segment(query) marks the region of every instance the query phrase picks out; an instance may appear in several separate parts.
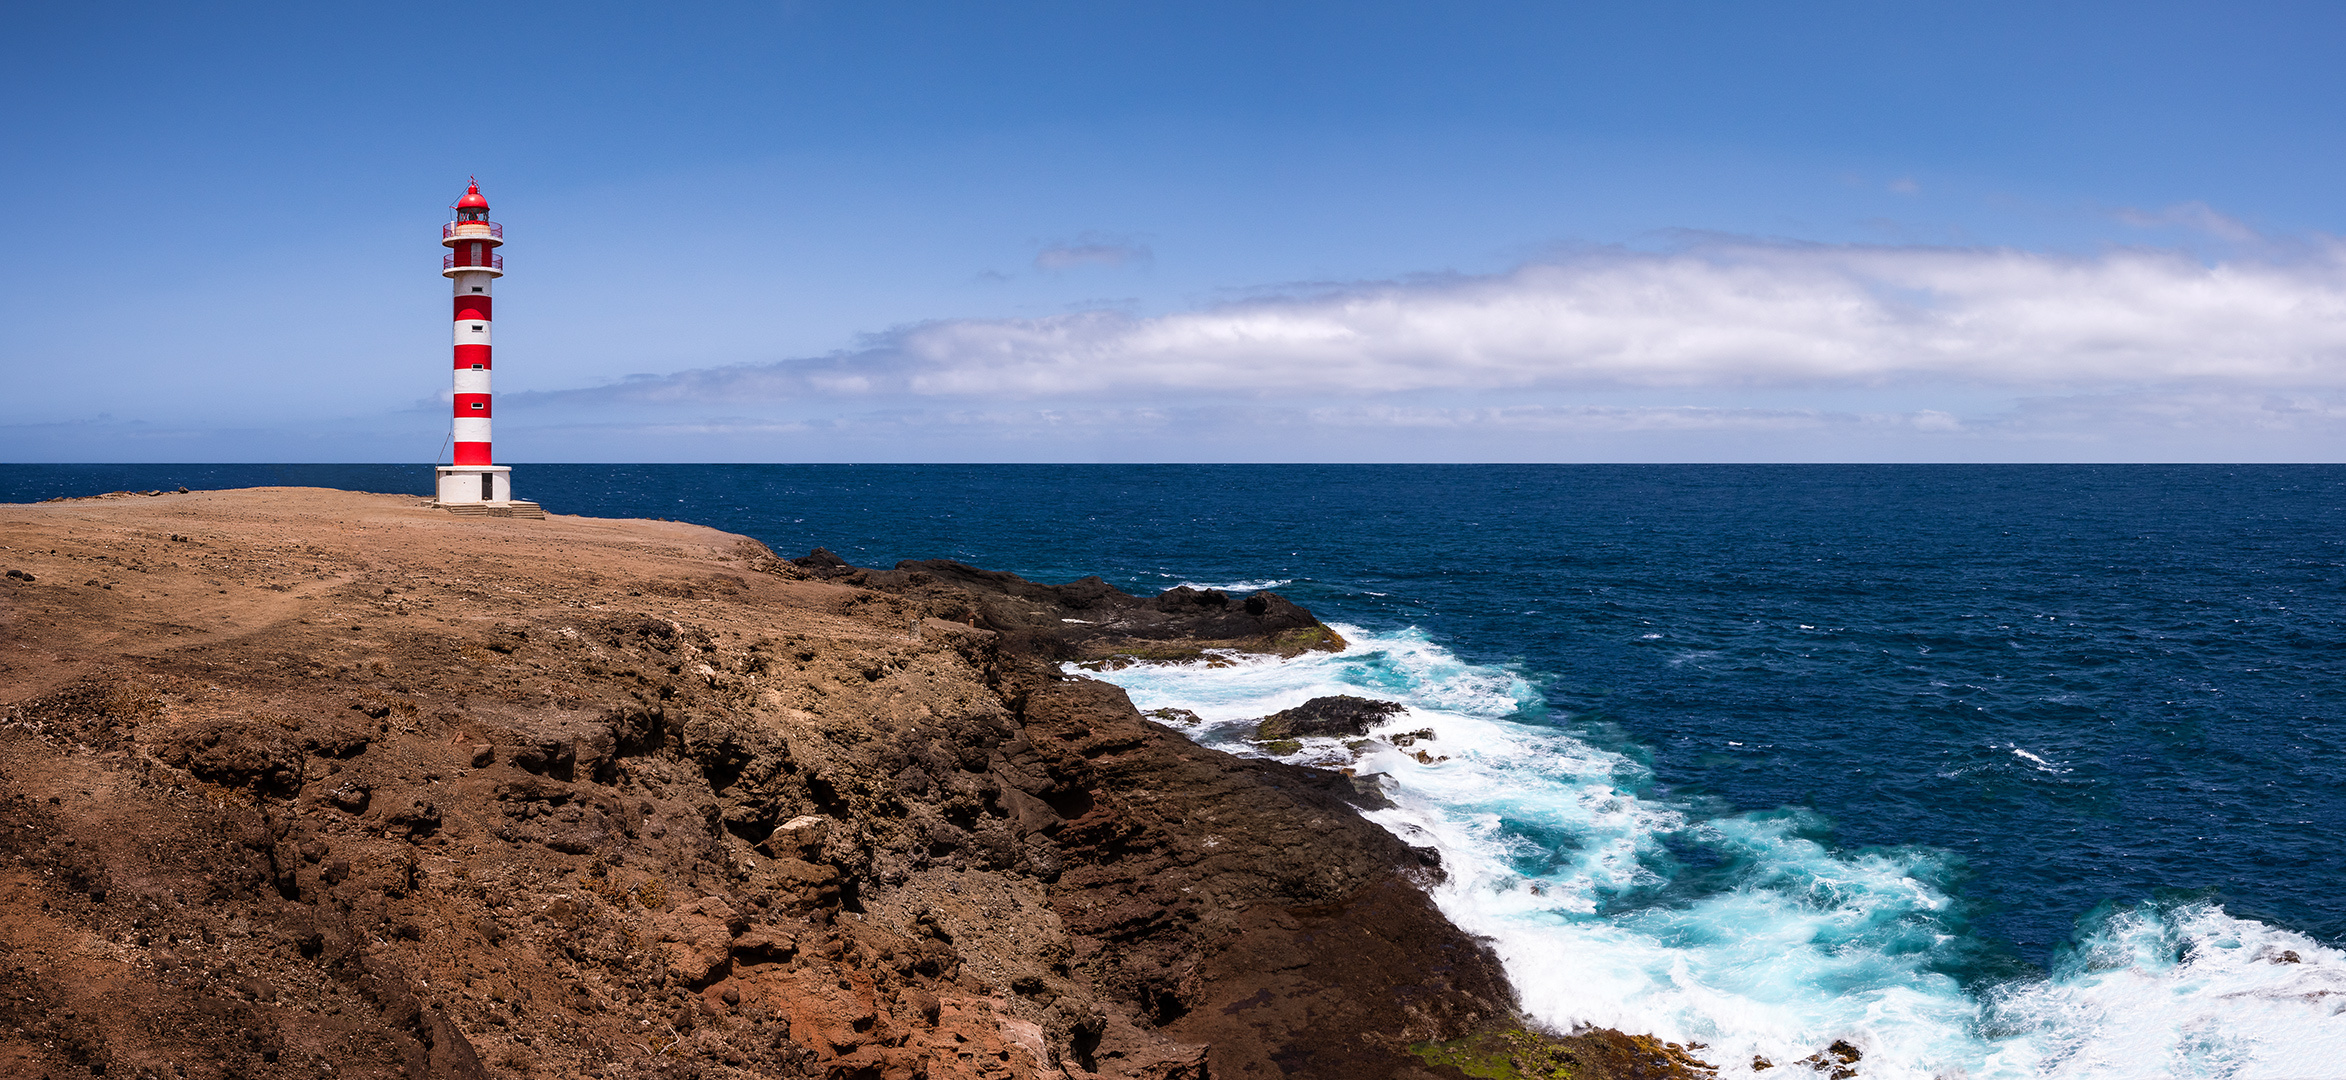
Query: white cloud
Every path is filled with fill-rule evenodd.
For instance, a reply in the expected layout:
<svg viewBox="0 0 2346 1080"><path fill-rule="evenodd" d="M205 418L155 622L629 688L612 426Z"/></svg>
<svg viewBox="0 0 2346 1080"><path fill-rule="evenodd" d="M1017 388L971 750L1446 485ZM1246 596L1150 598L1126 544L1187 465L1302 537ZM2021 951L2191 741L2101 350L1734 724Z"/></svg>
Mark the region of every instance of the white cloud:
<svg viewBox="0 0 2346 1080"><path fill-rule="evenodd" d="M1157 396L1233 400L1360 398L1431 393L1579 392L1643 388L1686 391L1955 385L2033 395L2192 386L2238 389L2319 389L2346 386L2346 249L2329 243L2296 260L2204 262L2176 252L2130 249L2077 258L2006 249L1755 244L1745 241L1668 254L1602 252L1480 277L1363 283L1147 317L1098 310L1045 318L949 320L917 325L878 337L865 348L816 359L691 371L558 396L671 402L819 397L1001 400Z"/></svg>

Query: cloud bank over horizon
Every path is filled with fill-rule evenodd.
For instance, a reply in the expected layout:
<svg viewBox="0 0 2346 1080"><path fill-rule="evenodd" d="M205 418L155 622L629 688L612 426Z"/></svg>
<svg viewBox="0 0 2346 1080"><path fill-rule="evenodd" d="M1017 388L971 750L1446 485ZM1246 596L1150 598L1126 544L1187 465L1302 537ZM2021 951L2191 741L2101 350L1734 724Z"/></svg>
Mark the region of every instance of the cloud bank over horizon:
<svg viewBox="0 0 2346 1080"><path fill-rule="evenodd" d="M868 452L958 446L1139 456L1176 450L1175 433L1244 428L1207 438L1202 454L1375 458L1573 459L1624 447L1624 455L1951 460L2142 459L2243 453L2333 459L2346 449L2346 246L2326 238L2217 262L2166 249L2118 248L2080 257L1998 248L1773 243L1712 237L1671 253L1589 250L1523 264L1505 273L1299 286L1152 316L1099 308L1043 317L943 319L897 328L830 355L641 375L599 387L513 395L510 416L537 415L607 439L635 429L687 444L857 445Z"/></svg>
<svg viewBox="0 0 2346 1080"><path fill-rule="evenodd" d="M939 320L898 329L831 356L691 370L542 396L551 401L735 402L797 398L1033 399L1110 397L1134 393L1269 399L1296 394L1356 397L1448 391L1815 388L1931 384L2037 391L2092 391L2166 385L2260 389L2331 389L2346 383L2346 245L2325 243L2288 260L2204 262L2179 252L2130 248L2082 258L2012 250L1729 242L1672 254L1601 252L1525 265L1505 274L1322 286L1146 318L1099 309L1048 317Z"/></svg>

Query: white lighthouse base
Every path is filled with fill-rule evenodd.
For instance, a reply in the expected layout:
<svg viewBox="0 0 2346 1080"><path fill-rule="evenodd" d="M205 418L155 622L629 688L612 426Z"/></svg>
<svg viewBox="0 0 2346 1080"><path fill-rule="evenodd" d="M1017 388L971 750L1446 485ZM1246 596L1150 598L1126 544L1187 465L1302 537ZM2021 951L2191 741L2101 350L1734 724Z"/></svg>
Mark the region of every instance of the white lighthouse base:
<svg viewBox="0 0 2346 1080"><path fill-rule="evenodd" d="M436 466L436 499L434 505L460 516L484 516L504 518L544 518L545 514L537 503L511 499L509 466Z"/></svg>
<svg viewBox="0 0 2346 1080"><path fill-rule="evenodd" d="M512 504L510 479L511 467L490 465L436 465L436 502L443 507L470 505L492 507L506 507Z"/></svg>

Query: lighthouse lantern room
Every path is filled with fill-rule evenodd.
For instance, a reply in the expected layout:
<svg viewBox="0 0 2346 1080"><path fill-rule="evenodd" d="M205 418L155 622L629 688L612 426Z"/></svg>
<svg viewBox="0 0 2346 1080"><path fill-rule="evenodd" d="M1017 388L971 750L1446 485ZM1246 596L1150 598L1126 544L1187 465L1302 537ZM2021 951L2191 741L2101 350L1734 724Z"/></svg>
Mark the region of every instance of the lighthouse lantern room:
<svg viewBox="0 0 2346 1080"><path fill-rule="evenodd" d="M451 508L512 508L510 467L494 464L491 448L491 362L492 282L503 275L502 226L488 219L489 207L474 181L455 207L455 218L442 228L442 243L448 250L442 261L442 274L453 282L454 394L451 464L436 464L438 503Z"/></svg>

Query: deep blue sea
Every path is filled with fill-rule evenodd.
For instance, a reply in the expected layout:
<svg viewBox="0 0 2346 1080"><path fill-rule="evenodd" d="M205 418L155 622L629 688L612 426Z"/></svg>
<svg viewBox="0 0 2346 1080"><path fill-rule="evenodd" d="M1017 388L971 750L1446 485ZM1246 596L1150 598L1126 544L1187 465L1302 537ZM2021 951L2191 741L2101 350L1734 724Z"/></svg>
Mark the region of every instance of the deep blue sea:
<svg viewBox="0 0 2346 1080"><path fill-rule="evenodd" d="M1292 757L1378 774L1396 803L1381 822L1444 853L1450 876L1437 898L1457 922L1494 940L1531 1012L1553 1023L1601 1022L1705 1044L1730 1075L1747 1075L1753 1054L1786 1063L1840 1037L1867 1050L1865 1076L2346 1076L2346 655L2346 468L2334 466L534 466L516 468L516 491L558 513L684 519L755 536L787 556L822 545L861 565L941 556L1054 582L1094 573L1137 593L1184 583L1278 590L1344 630L1354 647L1338 656L1113 673L1143 707L1178 704L1205 717L1199 739L1245 751L1243 721L1325 692L1367 693L1411 707L1391 728L1436 732L1409 751L1310 743ZM125 489L298 483L427 494L428 466L0 466L0 502Z"/></svg>

